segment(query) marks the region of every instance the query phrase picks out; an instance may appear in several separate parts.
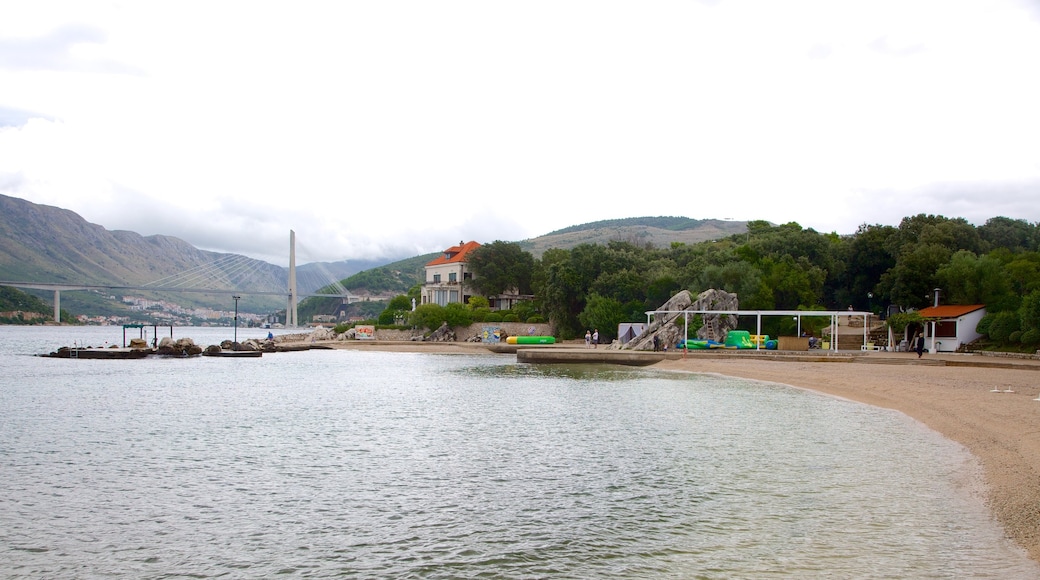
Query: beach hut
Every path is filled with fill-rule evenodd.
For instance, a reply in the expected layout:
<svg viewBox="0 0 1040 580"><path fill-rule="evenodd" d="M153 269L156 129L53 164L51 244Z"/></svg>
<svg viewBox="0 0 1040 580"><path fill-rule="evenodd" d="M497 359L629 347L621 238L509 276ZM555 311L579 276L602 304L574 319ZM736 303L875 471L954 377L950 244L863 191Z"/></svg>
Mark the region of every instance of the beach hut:
<svg viewBox="0 0 1040 580"><path fill-rule="evenodd" d="M930 332L932 341L927 344L932 352L955 352L963 345L972 342L983 336L975 330L982 318L986 313L985 305L941 305L924 308L919 311L920 315L927 319L935 319L934 331Z"/></svg>

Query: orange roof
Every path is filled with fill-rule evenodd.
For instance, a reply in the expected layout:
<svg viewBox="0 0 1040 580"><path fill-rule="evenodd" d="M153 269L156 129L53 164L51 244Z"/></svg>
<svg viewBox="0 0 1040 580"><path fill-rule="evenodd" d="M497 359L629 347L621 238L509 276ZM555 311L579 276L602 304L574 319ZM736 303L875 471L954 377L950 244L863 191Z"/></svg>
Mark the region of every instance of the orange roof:
<svg viewBox="0 0 1040 580"><path fill-rule="evenodd" d="M466 262L466 256L481 245L474 241L470 241L448 248L439 256L425 265L428 266L433 266L454 263Z"/></svg>
<svg viewBox="0 0 1040 580"><path fill-rule="evenodd" d="M941 305L920 309L919 313L922 317L929 318L945 318L943 319L955 318L985 308L985 305Z"/></svg>

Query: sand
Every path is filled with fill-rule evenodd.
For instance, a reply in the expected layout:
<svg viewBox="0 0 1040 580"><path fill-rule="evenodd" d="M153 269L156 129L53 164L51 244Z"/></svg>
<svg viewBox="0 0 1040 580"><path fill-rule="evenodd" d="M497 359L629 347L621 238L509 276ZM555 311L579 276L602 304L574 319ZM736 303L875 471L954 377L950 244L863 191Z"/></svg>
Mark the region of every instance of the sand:
<svg viewBox="0 0 1040 580"><path fill-rule="evenodd" d="M926 354L922 363L917 363L915 354L891 353L886 364L836 363L753 360L732 356L731 360L690 357L684 360L669 360L655 364L654 368L681 371L713 373L791 385L899 411L919 421L948 438L963 445L980 460L984 470L988 505L1012 541L1023 547L1034 561L1040 562L1040 401L1033 400L1040 396L1040 364L1024 364L1015 369L962 366L931 366L926 363L938 357ZM994 393L994 389L1015 391Z"/></svg>
<svg viewBox="0 0 1040 580"><path fill-rule="evenodd" d="M1009 368L933 365L938 360L992 365L995 361L963 355L927 355L919 362L915 353L879 353L838 359L857 362L805 362L790 360L763 360L742 356L711 358L691 354L685 359L674 358L654 364L651 368L673 371L710 373L779 383L808 389L904 413L963 446L979 459L985 474L985 495L988 505L1010 539L1028 552L1030 558L1040 563L1040 401L1034 400L1040 397L1040 361L1017 361ZM324 343L334 348L368 349L385 351L476 354L488 352L480 343L438 343L349 341Z"/></svg>

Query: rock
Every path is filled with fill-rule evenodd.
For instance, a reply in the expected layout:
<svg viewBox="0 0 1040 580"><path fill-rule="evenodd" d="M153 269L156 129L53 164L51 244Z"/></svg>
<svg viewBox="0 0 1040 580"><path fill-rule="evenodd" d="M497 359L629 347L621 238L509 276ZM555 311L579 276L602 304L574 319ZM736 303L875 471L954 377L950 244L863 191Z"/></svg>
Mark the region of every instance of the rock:
<svg viewBox="0 0 1040 580"><path fill-rule="evenodd" d="M220 346L216 345L210 345L206 347L204 352L207 354L219 354L222 350Z"/></svg>
<svg viewBox="0 0 1040 580"><path fill-rule="evenodd" d="M148 348L147 341L141 338L134 338L130 340L129 347L132 349L144 349Z"/></svg>
<svg viewBox="0 0 1040 580"><path fill-rule="evenodd" d="M445 321L441 326L430 334L425 340L433 342L456 342L456 336L453 328L449 327Z"/></svg>
<svg viewBox="0 0 1040 580"><path fill-rule="evenodd" d="M233 350L244 351L253 351L253 352L262 350L261 346L256 339L250 339L243 342L237 344L237 348Z"/></svg>
<svg viewBox="0 0 1040 580"><path fill-rule="evenodd" d="M311 337L311 342L318 341L335 340L336 335L333 329L330 329L319 326L312 332Z"/></svg>
<svg viewBox="0 0 1040 580"><path fill-rule="evenodd" d="M736 327L737 317L733 315L697 314L690 313L684 318L683 311L712 310L737 310L739 305L736 294L714 289L703 291L694 301L690 292L684 290L676 294L657 310L663 313L658 315L645 331L625 345L611 345L611 348L621 348L629 350L653 350L653 338L657 337L661 348L673 348L686 337L686 323L692 324L696 316L701 316L702 326L696 330L694 336L699 339L723 342L728 331Z"/></svg>

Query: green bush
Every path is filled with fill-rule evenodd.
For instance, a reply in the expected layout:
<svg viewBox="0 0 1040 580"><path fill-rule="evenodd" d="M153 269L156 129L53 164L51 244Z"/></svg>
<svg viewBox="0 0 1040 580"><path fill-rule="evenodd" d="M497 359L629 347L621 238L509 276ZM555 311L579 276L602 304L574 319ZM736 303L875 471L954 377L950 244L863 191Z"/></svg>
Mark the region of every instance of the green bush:
<svg viewBox="0 0 1040 580"><path fill-rule="evenodd" d="M527 323L536 324L541 324L545 323L545 319L540 315L533 315L526 320Z"/></svg>
<svg viewBox="0 0 1040 580"><path fill-rule="evenodd" d="M487 320L487 316L491 313L490 307L477 307L472 310L472 317L474 322L483 322Z"/></svg>
<svg viewBox="0 0 1040 580"><path fill-rule="evenodd" d="M993 340L999 343L1008 342L1012 333L1019 330L1019 318L1016 312L1009 311L1005 311L996 314L990 323L989 328L989 337Z"/></svg>
<svg viewBox="0 0 1040 580"><path fill-rule="evenodd" d="M1010 333L1008 337L1007 341L1012 344L1020 344L1023 333L1019 329Z"/></svg>
<svg viewBox="0 0 1040 580"><path fill-rule="evenodd" d="M487 314L483 322L502 322L503 317L500 313L496 312L491 312Z"/></svg>
<svg viewBox="0 0 1040 580"><path fill-rule="evenodd" d="M1040 329L1034 328L1027 331L1023 332L1020 338L1020 342L1023 344L1032 346L1040 344Z"/></svg>
<svg viewBox="0 0 1040 580"><path fill-rule="evenodd" d="M510 313L502 316L502 322L520 322L520 318L516 314Z"/></svg>

